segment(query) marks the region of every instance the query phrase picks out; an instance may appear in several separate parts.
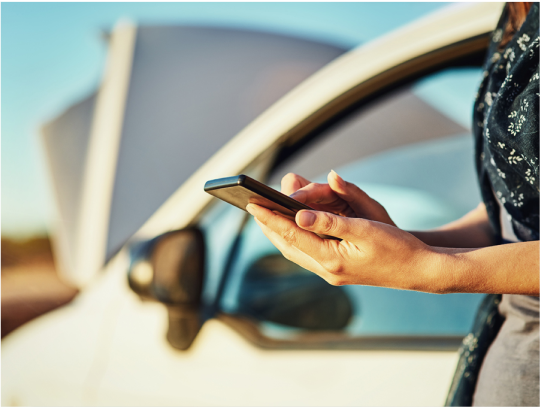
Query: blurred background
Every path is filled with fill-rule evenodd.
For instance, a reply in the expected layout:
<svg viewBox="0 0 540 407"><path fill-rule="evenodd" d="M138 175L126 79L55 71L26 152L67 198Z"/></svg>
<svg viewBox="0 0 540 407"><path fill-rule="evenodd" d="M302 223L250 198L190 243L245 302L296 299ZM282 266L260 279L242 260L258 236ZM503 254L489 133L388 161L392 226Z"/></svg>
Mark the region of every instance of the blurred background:
<svg viewBox="0 0 540 407"><path fill-rule="evenodd" d="M77 293L77 289L58 277L51 248L50 236L54 233L58 217L40 135L43 126L58 116L69 107L89 97L99 88L106 62L108 35L119 21L129 21L138 25L180 25L248 29L291 36L301 39L317 41L348 50L448 4L444 3L392 3L390 7L388 3L1 3L2 85L2 177L1 219L2 229L2 337L24 323L71 300Z"/></svg>

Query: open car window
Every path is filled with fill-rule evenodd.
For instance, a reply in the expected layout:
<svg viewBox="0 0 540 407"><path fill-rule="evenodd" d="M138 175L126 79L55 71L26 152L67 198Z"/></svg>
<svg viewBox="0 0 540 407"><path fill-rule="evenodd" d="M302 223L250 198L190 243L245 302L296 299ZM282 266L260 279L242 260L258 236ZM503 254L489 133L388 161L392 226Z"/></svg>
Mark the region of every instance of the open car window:
<svg viewBox="0 0 540 407"><path fill-rule="evenodd" d="M468 129L475 89L480 79L480 69L460 68L434 74L392 94L339 122L274 170L270 177L270 184L278 190L281 177L290 171L324 183L329 169L334 169L345 179L355 183L385 207L398 226L409 231L434 228L459 218L479 204L480 200L473 163L473 141ZM438 295L365 286L333 287L315 275L286 260L266 238L250 217L241 233L233 255L220 307L224 313L249 321L261 337L279 341L306 343L318 336L331 334L333 346L336 342L393 339L392 346L428 338L444 340L455 338L454 345L468 332L482 295L460 294Z"/></svg>

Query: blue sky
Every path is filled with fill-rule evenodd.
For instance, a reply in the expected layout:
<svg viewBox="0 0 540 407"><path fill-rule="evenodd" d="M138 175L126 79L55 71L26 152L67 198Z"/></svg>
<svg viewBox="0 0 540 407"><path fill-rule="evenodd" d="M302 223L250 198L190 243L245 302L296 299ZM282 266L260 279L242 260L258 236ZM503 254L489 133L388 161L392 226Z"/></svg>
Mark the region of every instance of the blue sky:
<svg viewBox="0 0 540 407"><path fill-rule="evenodd" d="M2 202L2 235L21 238L49 231L55 216L53 198L39 138L39 127L70 105L90 93L98 86L106 56L106 46L99 33L109 30L121 18L127 18L139 24L179 24L214 25L256 29L293 35L352 47L358 43L367 41L442 7L448 3L1 3L1 64Z"/></svg>

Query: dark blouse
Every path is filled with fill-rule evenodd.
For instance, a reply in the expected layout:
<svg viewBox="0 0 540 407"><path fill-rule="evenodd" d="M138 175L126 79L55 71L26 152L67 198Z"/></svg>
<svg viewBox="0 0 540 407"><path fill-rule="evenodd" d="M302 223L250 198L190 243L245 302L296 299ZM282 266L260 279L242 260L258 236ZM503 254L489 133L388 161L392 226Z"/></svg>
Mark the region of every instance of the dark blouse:
<svg viewBox="0 0 540 407"><path fill-rule="evenodd" d="M539 96L539 4L534 2L522 27L503 49L499 46L507 19L506 9L493 35L484 66L484 76L475 102L473 128L476 146L476 162L482 195L492 225L501 244L502 240L499 202L509 214L511 226L516 237L522 241L539 240ZM504 294L498 307L499 315L505 320L482 362L474 394L473 405L539 405L539 298L534 296Z"/></svg>
<svg viewBox="0 0 540 407"><path fill-rule="evenodd" d="M473 131L475 138L477 170L483 199L492 225L499 240L501 236L500 213L495 194L510 216L515 235L522 241L539 240L539 234L539 77L539 4L534 2L522 27L504 48L499 47L507 17L506 9L493 35L484 66L483 79L479 88L474 107Z"/></svg>

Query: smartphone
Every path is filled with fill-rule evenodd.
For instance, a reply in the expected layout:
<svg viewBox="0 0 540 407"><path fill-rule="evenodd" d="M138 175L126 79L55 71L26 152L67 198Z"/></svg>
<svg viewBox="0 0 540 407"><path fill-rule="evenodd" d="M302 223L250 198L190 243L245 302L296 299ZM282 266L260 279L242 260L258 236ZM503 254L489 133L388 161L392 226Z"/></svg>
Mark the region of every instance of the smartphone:
<svg viewBox="0 0 540 407"><path fill-rule="evenodd" d="M311 207L295 200L286 195L267 186L245 175L240 175L236 176L210 180L205 183L204 190L208 193L245 211L248 204L251 203L256 204L277 212L283 216L294 221L296 213L302 209L309 210L314 210ZM321 237L325 238L341 240L331 236L317 234Z"/></svg>

